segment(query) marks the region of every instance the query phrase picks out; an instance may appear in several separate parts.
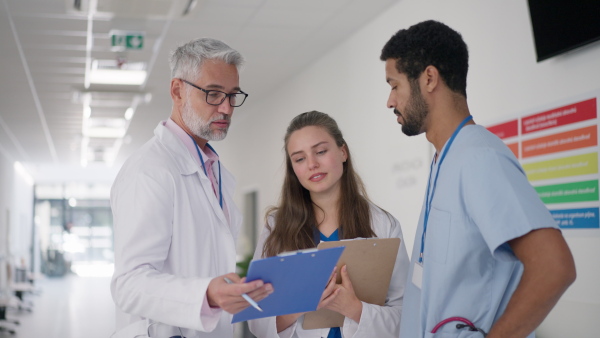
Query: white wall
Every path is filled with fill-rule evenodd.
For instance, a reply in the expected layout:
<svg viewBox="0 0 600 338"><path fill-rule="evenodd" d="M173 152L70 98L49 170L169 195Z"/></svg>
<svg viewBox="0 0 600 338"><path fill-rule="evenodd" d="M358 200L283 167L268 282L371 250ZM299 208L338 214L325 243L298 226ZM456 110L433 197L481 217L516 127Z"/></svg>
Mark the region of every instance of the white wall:
<svg viewBox="0 0 600 338"><path fill-rule="evenodd" d="M12 196L12 187L13 165L9 158L5 156L0 156L0 230L0 260L5 259L8 255L8 218L7 214L9 213Z"/></svg>
<svg viewBox="0 0 600 338"><path fill-rule="evenodd" d="M600 43L575 52L536 64L526 1L430 0L403 0L360 31L347 39L295 77L273 89L273 93L259 101L251 96L242 109L238 108L227 141L215 144L225 164L238 179L238 201L240 206L242 193L250 189L258 190L260 212L277 201L283 173L282 139L287 125L296 114L315 109L328 113L337 120L351 149L359 172L363 178L373 201L400 219L410 254L424 193L431 149L423 136L408 138L402 134L391 111L385 107L388 91L384 76L384 65L379 59L379 53L385 42L398 30L427 19L440 20L462 33L470 52L470 69L468 81L468 101L476 122L484 125L505 120L530 109L570 98L600 88ZM575 257L579 278L563 297L557 307L538 331L538 337L594 337L593 320L600 318L600 237L567 237L568 242Z"/></svg>
<svg viewBox="0 0 600 338"><path fill-rule="evenodd" d="M33 222L33 182L30 177L24 176L18 172L15 168L14 160L8 155L0 145L0 262L2 267L7 261L15 266L20 265L22 261L29 269L29 264L32 263L31 250Z"/></svg>
<svg viewBox="0 0 600 338"><path fill-rule="evenodd" d="M11 180L12 174L12 163L4 150L0 144L0 227L0 296L4 296L8 291L8 282L7 267L9 240L8 242L7 210L8 212L11 196L11 189L9 189L12 184Z"/></svg>
<svg viewBox="0 0 600 338"><path fill-rule="evenodd" d="M10 224L10 253L13 258L13 263L24 268L30 269L33 263L33 258L31 254L32 245L33 223L33 210L34 196L33 181L28 172L13 169L13 193L11 201ZM39 261L39 256L34 258Z"/></svg>
<svg viewBox="0 0 600 338"><path fill-rule="evenodd" d="M0 157L0 201L0 255L9 261L14 266L25 267L29 268L31 263L33 263L31 253L33 222L33 182L31 178L15 169L14 162L8 157Z"/></svg>
<svg viewBox="0 0 600 338"><path fill-rule="evenodd" d="M14 266L21 266L21 261L27 265L31 262L32 213L33 199L33 190L32 181L27 182L15 169L14 161L0 145L0 266L4 273L7 263L11 263ZM0 278L2 283L5 283L4 275ZM0 289L6 286L0 285Z"/></svg>

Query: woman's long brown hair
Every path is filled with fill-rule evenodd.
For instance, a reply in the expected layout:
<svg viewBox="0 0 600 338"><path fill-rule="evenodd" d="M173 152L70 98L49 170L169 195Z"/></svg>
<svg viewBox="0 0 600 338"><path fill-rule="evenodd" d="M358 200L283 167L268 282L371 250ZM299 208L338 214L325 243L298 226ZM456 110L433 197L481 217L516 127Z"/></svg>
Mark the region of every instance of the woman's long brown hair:
<svg viewBox="0 0 600 338"><path fill-rule="evenodd" d="M284 140L284 147L286 162L286 171L280 198L279 205L270 208L266 213L265 219L266 227L270 230L270 234L266 240L263 249L263 257L270 257L282 252L311 248L316 246L313 235L318 226L312 202L309 191L302 186L295 174L287 150L289 139L292 133L305 127L314 126L322 128L332 136L338 147L346 146L347 152L347 159L343 166L339 204L339 233L340 239L348 239L360 237L366 238L375 236L371 224L369 201L362 181L353 168L350 151L335 120L325 113L311 111L296 116L288 126ZM268 217L274 217L274 228L269 227Z"/></svg>

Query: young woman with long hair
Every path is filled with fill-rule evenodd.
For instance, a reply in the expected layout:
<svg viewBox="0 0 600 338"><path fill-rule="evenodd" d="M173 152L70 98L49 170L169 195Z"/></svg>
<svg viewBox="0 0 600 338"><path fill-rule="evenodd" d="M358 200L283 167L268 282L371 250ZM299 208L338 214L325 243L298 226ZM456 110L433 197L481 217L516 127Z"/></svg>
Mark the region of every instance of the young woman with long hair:
<svg viewBox="0 0 600 338"><path fill-rule="evenodd" d="M249 321L251 331L260 338L302 337L398 337L404 288L409 262L399 222L392 216L372 203L368 198L361 179L354 170L349 149L335 120L325 113L311 111L297 116L291 121L284 138L286 157L286 171L279 204L269 209L266 214L266 225L260 237L254 258L269 257L287 251L314 248L321 241L358 238L359 237L402 238L385 304L381 306L361 302L356 296L344 265L340 271L334 271L330 282L324 291L318 308L326 308L340 313L346 317L342 328L305 330L302 326L304 314L299 313ZM341 274L342 284L336 284L336 274Z"/></svg>

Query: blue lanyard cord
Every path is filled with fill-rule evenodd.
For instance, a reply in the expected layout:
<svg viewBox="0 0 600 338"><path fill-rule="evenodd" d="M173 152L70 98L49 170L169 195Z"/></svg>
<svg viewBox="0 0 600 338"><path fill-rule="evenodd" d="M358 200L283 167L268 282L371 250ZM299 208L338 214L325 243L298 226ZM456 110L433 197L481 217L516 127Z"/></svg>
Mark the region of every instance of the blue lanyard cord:
<svg viewBox="0 0 600 338"><path fill-rule="evenodd" d="M223 208L222 183L221 185L221 170L220 161L218 161L219 177L218 176L219 198L219 203L221 208ZM190 137L193 141L196 147L199 158L204 172L206 176L210 179L207 172L203 158L198 145L194 139L194 138L190 136ZM206 146L212 151L216 154L216 151L207 142Z"/></svg>
<svg viewBox="0 0 600 338"><path fill-rule="evenodd" d="M431 208L431 204L436 190L438 176L442 163L458 133L467 122L471 121L473 117L469 115L461 122L452 135L448 141L446 146L441 155L437 168L436 175L434 179L433 187L430 192L431 177L435 158L435 154L430 167L430 173L427 186L426 205L423 229L420 252L418 262L422 264L423 262L423 258L425 238L427 228L428 220Z"/></svg>

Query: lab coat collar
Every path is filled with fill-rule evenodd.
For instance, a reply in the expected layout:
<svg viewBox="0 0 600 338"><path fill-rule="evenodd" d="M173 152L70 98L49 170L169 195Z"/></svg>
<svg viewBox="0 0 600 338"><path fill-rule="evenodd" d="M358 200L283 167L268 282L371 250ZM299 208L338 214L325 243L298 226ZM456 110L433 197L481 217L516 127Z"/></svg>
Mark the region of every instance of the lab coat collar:
<svg viewBox="0 0 600 338"><path fill-rule="evenodd" d="M212 184L209 179L205 174L187 148L179 138L164 126L164 121L161 121L155 129L154 133L160 143L168 149L170 153L176 154L173 159L181 175L191 175L196 174L199 176L202 187L216 214L223 223L229 225L225 217L224 212L219 203L212 189ZM235 224L232 218L234 213L232 212L235 207L232 199L235 185L235 180L231 174L221 165L223 185L222 189L224 200L227 205L227 209L229 213L230 224ZM234 238L237 236L234 232Z"/></svg>
<svg viewBox="0 0 600 338"><path fill-rule="evenodd" d="M181 140L164 126L164 121L161 121L155 129L154 133L157 138L170 152L175 154L173 160L182 175L190 175L199 171L198 166L186 147Z"/></svg>

